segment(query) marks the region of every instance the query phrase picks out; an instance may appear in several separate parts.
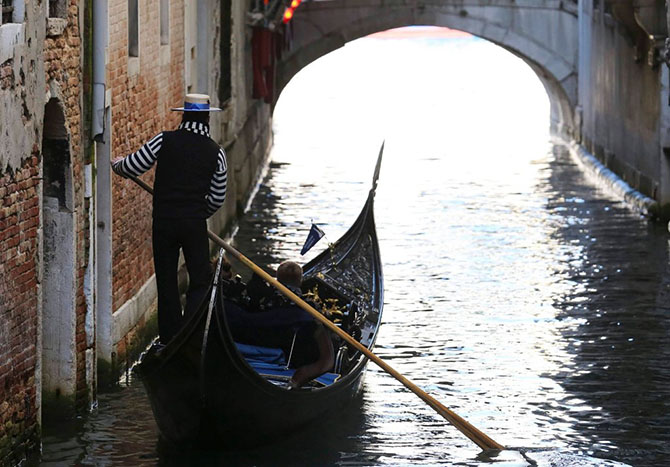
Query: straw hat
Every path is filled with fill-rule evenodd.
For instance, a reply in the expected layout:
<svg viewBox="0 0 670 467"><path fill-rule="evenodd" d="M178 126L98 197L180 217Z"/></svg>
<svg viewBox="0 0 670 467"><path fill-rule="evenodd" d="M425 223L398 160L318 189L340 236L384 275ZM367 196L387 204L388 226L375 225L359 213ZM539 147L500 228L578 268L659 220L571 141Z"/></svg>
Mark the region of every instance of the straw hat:
<svg viewBox="0 0 670 467"><path fill-rule="evenodd" d="M190 94L186 94L184 104L184 106L180 108L171 108L172 111L204 112L222 111L222 109L214 107L210 107L210 99L209 95L203 94L197 94L194 93Z"/></svg>

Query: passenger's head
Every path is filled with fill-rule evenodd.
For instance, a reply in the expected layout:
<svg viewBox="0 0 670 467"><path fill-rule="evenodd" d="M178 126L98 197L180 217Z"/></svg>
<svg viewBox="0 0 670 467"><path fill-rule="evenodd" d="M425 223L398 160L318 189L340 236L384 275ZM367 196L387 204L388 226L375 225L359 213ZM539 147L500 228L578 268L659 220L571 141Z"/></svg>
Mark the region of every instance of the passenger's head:
<svg viewBox="0 0 670 467"><path fill-rule="evenodd" d="M277 280L283 284L287 286L300 287L302 282L302 270L301 266L297 263L293 261L285 261L280 264L277 270Z"/></svg>

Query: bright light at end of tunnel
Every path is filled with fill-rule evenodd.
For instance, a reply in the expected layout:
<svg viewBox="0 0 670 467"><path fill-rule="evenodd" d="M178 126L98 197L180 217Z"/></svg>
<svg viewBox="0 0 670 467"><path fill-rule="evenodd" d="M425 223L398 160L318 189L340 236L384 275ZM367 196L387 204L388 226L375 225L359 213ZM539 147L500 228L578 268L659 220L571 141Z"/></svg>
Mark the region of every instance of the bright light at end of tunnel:
<svg viewBox="0 0 670 467"><path fill-rule="evenodd" d="M431 26L408 26L406 27L401 27L374 33L368 36L369 37L380 39L460 39L474 37L466 32L445 27Z"/></svg>

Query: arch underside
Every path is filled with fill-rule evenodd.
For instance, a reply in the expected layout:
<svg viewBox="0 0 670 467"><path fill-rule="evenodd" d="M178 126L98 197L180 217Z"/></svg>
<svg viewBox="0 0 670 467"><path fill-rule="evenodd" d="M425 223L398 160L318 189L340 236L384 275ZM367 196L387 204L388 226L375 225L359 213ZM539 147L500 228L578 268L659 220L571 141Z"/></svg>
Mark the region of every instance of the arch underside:
<svg viewBox="0 0 670 467"><path fill-rule="evenodd" d="M405 6L396 8L373 6L338 7L339 2L314 2L306 4L306 8L294 17L293 50L278 63L277 84L279 92L298 71L313 61L353 40L381 31L405 26L422 25L446 27L463 31L493 42L524 60L535 72L545 87L551 103L551 126L553 132L564 137L570 137L574 129L573 110L577 103L577 18L575 14L559 8L550 8L555 2L545 0L546 8L534 8L491 6L471 7L440 5L419 7Z"/></svg>

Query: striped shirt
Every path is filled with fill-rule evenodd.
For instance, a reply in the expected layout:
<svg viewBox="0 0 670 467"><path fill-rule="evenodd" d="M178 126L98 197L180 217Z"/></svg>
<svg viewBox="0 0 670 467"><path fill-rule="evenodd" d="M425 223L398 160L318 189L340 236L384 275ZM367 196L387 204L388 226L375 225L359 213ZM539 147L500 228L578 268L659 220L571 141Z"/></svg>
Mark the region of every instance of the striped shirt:
<svg viewBox="0 0 670 467"><path fill-rule="evenodd" d="M140 148L137 152L130 154L112 166L115 173L125 177L138 177L150 169L159 157L163 139L163 133L159 133ZM211 180L208 194L206 195L207 207L207 215L210 216L216 212L224 202L226 193L227 181L227 165L224 151L220 147L218 155L217 166ZM203 136L210 137L209 126L205 124L197 122L183 122L179 125L179 129L183 129Z"/></svg>

